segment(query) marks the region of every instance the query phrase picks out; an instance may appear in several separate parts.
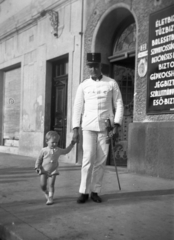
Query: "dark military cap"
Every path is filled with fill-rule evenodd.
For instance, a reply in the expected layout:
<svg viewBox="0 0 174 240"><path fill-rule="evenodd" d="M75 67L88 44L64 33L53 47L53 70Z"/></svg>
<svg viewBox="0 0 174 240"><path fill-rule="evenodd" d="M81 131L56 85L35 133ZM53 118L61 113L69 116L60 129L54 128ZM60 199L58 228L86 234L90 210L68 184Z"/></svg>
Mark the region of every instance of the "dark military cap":
<svg viewBox="0 0 174 240"><path fill-rule="evenodd" d="M99 53L87 53L87 64L98 63L102 62L101 61L101 54Z"/></svg>

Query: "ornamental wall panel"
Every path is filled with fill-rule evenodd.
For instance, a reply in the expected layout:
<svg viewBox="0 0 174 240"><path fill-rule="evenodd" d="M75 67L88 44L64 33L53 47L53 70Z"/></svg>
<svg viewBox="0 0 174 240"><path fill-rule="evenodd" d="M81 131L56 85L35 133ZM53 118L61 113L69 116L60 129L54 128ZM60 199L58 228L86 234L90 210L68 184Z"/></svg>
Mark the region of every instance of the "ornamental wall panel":
<svg viewBox="0 0 174 240"><path fill-rule="evenodd" d="M21 68L16 68L18 69L11 70L4 73L4 101L3 122L3 137L4 145L6 146L10 145L11 146L16 146L19 140L20 124L21 101Z"/></svg>

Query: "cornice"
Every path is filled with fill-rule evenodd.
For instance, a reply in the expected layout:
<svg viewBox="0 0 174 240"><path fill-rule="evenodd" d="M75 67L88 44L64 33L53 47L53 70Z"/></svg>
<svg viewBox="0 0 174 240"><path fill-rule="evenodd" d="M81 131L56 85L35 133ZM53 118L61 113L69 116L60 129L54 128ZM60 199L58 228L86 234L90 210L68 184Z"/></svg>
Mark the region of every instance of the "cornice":
<svg viewBox="0 0 174 240"><path fill-rule="evenodd" d="M41 17L40 13L42 12L40 11L45 10L46 11L55 9L59 7L60 8L63 6L65 6L75 1L67 0L54 0L52 4L50 5L49 1L46 2L42 5L42 10L40 10L39 12L38 9L34 5L30 5L24 8L19 12L11 17L7 20L1 23L0 24L0 41L1 41L5 38L7 38L17 32L30 26L30 25L37 24L37 22Z"/></svg>

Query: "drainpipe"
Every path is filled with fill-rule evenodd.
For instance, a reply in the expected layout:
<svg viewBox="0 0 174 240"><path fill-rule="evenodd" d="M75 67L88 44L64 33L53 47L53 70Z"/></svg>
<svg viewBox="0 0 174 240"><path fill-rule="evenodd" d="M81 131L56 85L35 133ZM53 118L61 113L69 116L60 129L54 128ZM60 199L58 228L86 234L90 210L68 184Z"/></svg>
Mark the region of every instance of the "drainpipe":
<svg viewBox="0 0 174 240"><path fill-rule="evenodd" d="M84 47L83 49L84 43L84 25L83 27L84 23L84 11L85 13L84 9L85 11L84 6L84 0L82 0L81 13L81 31L79 33L81 37L80 46L80 63L79 84L82 82L83 76L83 63ZM78 163L78 144L76 144L76 163Z"/></svg>
<svg viewBox="0 0 174 240"><path fill-rule="evenodd" d="M82 0L82 4L81 17L81 32L78 33L81 35L81 40L80 55L80 72L79 83L82 81L83 77L83 63L82 65L83 60L84 48L83 49L84 43L84 25L83 27L84 23L84 11L85 13L84 9L85 11L84 6L84 0Z"/></svg>

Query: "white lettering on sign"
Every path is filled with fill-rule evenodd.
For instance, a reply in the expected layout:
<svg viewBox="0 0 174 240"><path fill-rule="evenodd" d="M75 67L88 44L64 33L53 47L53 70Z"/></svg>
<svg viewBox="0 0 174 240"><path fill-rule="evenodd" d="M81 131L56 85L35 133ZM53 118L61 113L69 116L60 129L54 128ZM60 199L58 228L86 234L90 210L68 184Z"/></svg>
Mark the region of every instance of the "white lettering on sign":
<svg viewBox="0 0 174 240"><path fill-rule="evenodd" d="M174 54L172 53L165 53L167 54L160 55L153 57L152 56L151 63L162 62L160 61L172 60L170 59L174 58Z"/></svg>
<svg viewBox="0 0 174 240"><path fill-rule="evenodd" d="M164 105L174 104L174 98L164 98L163 100L162 96L160 99L154 99L153 102L153 106Z"/></svg>
<svg viewBox="0 0 174 240"><path fill-rule="evenodd" d="M144 57L148 55L148 51L142 51L144 52L139 52L138 54L138 58L140 58Z"/></svg>
<svg viewBox="0 0 174 240"><path fill-rule="evenodd" d="M140 46L140 51L144 51L147 50L147 44L145 43Z"/></svg>
<svg viewBox="0 0 174 240"><path fill-rule="evenodd" d="M174 22L174 15L170 16L169 16L160 20L156 20L155 25L155 27L159 27L165 25L165 24L169 24L173 22Z"/></svg>
<svg viewBox="0 0 174 240"><path fill-rule="evenodd" d="M149 32L149 46L150 56L148 60L149 73L148 78L148 90L147 109L147 113L155 113L159 114L161 112L166 113L174 110L174 4L168 8L163 9L154 13L150 16L149 27L150 25Z"/></svg>
<svg viewBox="0 0 174 240"><path fill-rule="evenodd" d="M156 34L156 36L157 36L169 33L174 31L174 25L169 25L171 26L167 26L162 28L160 27L159 29L155 30Z"/></svg>
<svg viewBox="0 0 174 240"><path fill-rule="evenodd" d="M166 96L173 95L174 93L174 88L170 89L166 89L160 90L151 91L150 94L151 99L153 97L157 97Z"/></svg>
<svg viewBox="0 0 174 240"><path fill-rule="evenodd" d="M174 61L170 62L166 62L158 65L158 69L161 70L163 70L169 68L174 68Z"/></svg>
<svg viewBox="0 0 174 240"><path fill-rule="evenodd" d="M155 84L154 88L160 88L174 86L174 79L171 80L157 81Z"/></svg>
<svg viewBox="0 0 174 240"><path fill-rule="evenodd" d="M169 42L174 40L174 34L171 34L160 38L158 38L154 40L152 40L152 46L153 46L165 43Z"/></svg>
<svg viewBox="0 0 174 240"><path fill-rule="evenodd" d="M169 71L156 73L151 74L150 76L150 80L154 80L161 79L165 78L174 77L174 70Z"/></svg>
<svg viewBox="0 0 174 240"><path fill-rule="evenodd" d="M151 55L153 55L163 52L170 51L168 50L173 50L174 48L174 43L169 43L169 44L161 46L156 48L152 48L151 51Z"/></svg>

